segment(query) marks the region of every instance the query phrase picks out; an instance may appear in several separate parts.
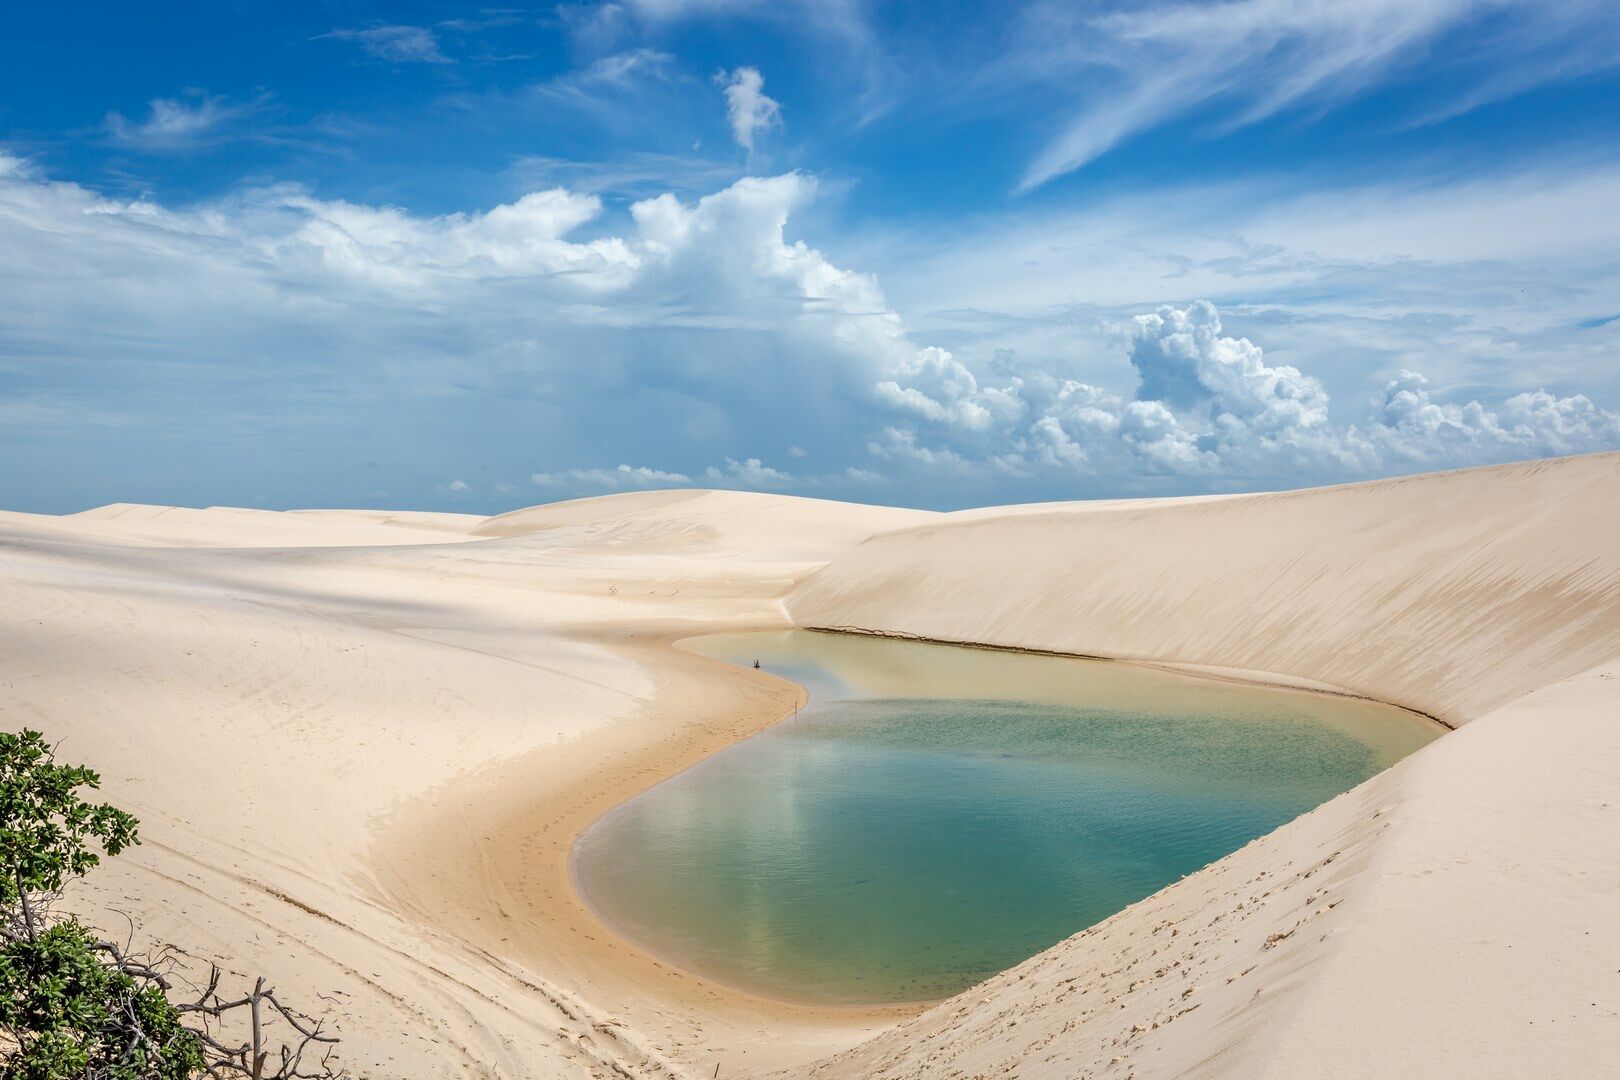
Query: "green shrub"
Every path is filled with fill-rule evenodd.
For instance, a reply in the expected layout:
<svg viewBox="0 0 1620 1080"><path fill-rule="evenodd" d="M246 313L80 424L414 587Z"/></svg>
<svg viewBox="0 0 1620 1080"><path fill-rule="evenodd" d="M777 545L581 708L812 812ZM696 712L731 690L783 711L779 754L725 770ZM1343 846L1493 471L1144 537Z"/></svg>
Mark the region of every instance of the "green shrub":
<svg viewBox="0 0 1620 1080"><path fill-rule="evenodd" d="M262 978L239 998L227 999L218 994L218 968L195 1000L175 1002L163 961L146 962L99 938L75 919L52 912L64 886L139 840L136 818L110 805L87 802L79 792L98 789L101 778L87 767L59 764L40 732L0 733L0 1080L190 1080L201 1077L243 1076L255 1080L337 1077L327 1063L332 1040L311 1019L281 1004ZM226 1042L218 1024L238 1013L246 1018L245 1038ZM295 1039L272 1047L267 1028L278 1020L292 1029ZM305 1071L304 1055L315 1048L323 1055Z"/></svg>

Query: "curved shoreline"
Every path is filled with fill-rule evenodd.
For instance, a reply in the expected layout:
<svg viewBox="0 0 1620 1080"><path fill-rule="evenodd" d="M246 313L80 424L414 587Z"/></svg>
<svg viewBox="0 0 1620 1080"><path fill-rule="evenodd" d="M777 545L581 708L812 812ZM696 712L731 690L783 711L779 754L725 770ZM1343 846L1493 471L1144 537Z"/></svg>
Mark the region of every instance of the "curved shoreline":
<svg viewBox="0 0 1620 1080"><path fill-rule="evenodd" d="M854 1021L893 1020L915 1015L947 998L844 1006L797 1001L759 993L682 964L635 940L615 926L590 900L580 885L574 866L574 853L580 840L604 818L662 784L702 764L715 755L781 723L802 711L809 699L809 690L792 680L767 672L766 677L796 687L802 696L800 702L761 725L749 724L734 737L691 760L685 760L576 827L567 842L566 877L572 899L595 918L598 924L626 948L686 978L722 991L726 994L771 1009L784 1009L814 1017L846 1017ZM746 677L758 677L754 671L680 647L684 641L713 635L709 631L665 640L666 647L687 656L698 657ZM759 627L722 630L717 633L767 632L782 628Z"/></svg>
<svg viewBox="0 0 1620 1080"><path fill-rule="evenodd" d="M816 1005L770 998L677 965L623 935L595 911L574 880L571 855L576 842L595 822L645 791L791 715L806 700L803 688L778 676L737 667L676 647L676 641L713 632L785 629L783 625L754 622L709 628L613 627L594 642L637 663L663 680L650 702L633 716L563 750L578 757L558 785L559 753L551 750L499 763L397 815L380 836L374 868L392 864L390 849L407 848L413 861L453 859L478 835L483 871L453 902L428 909L406 901L404 909L479 950L545 973L570 989L570 1006L598 1028L653 1033L643 1037L654 1049L681 1031L696 1030L771 1069L814 1060L920 1014L937 1001L865 1006ZM681 1059L647 1053L666 1076L684 1075ZM394 880L378 896L391 906L401 906L402 881ZM590 1001L621 1001L613 1011L598 1014ZM498 918L499 936L470 930ZM437 853L424 850L426 836L436 838ZM484 896L498 899L478 914ZM468 821L474 807L484 812Z"/></svg>
<svg viewBox="0 0 1620 1080"><path fill-rule="evenodd" d="M757 993L686 965L643 944L622 931L589 900L575 875L573 854L581 838L602 819L656 787L706 761L715 754L771 728L800 711L809 700L809 689L782 676L752 670L682 646L684 642L722 634L795 630L832 635L842 634L1062 659L1122 664L1174 673L1196 679L1368 702L1400 710L1450 733L1456 728L1429 714L1362 694L1269 672L1249 671L1213 671L1190 665L926 638L902 633L887 633L851 627L784 626L727 627L663 639L660 644L684 656L698 658L735 676L755 678L761 676L797 688L800 703L763 724L746 724L735 736L695 758L684 759L576 826L567 842L566 877L571 899L626 949L685 978L747 1002L773 1009L784 1009L806 1017L895 1021L927 1010L957 994L927 1000L844 1006L811 1003ZM1083 934L1099 923L1074 928L1068 936Z"/></svg>

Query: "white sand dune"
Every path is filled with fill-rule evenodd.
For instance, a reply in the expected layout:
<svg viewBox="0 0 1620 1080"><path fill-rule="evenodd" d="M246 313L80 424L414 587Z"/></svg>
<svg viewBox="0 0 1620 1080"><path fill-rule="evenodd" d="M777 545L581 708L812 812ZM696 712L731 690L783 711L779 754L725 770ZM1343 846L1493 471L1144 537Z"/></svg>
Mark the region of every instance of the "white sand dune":
<svg viewBox="0 0 1620 1080"><path fill-rule="evenodd" d="M1533 689L1620 655L1620 512L1614 455L1596 455L1319 489L1167 504L1151 501L1000 517L985 510L872 540L807 582L788 602L798 625L854 627L950 640L1272 672L1322 682L1462 722Z"/></svg>
<svg viewBox="0 0 1620 1080"><path fill-rule="evenodd" d="M193 508L125 503L113 504L62 517L0 513L0 520L59 531L67 535L153 545L193 547L374 546L455 541L486 520L482 516L445 513L332 510L280 512L229 507Z"/></svg>
<svg viewBox="0 0 1620 1080"><path fill-rule="evenodd" d="M941 516L922 511L875 506L858 507L805 498L749 492L686 490L617 494L533 507L489 518L471 531L476 537L542 537L548 544L617 555L640 554L742 558L766 562L826 562L878 531L912 525ZM839 513L828 513L829 504L845 507Z"/></svg>
<svg viewBox="0 0 1620 1080"><path fill-rule="evenodd" d="M813 577L787 601L795 623L1286 675L1423 710L1462 728L1343 797L1105 923L811 1073L818 1076L1547 1076L1605 1076L1620 1058L1620 622L1620 455L1604 454L1339 487L1168 505L1159 502L1001 517L990 511L872 539Z"/></svg>
<svg viewBox="0 0 1620 1080"><path fill-rule="evenodd" d="M369 1077L810 1076L1608 1076L1620 1047L1620 455L1610 454L1277 495L1008 508L947 515L726 492L647 492L565 503L496 516L115 507L64 517L0 513L0 724L40 727L104 773L108 796L141 816L147 843L98 871L74 902L110 928L129 912L146 934L242 972L263 971L342 1030L344 1060ZM810 1010L745 998L664 966L614 938L575 898L566 874L567 849L580 830L624 798L786 713L802 699L797 687L670 648L681 635L796 623L1265 673L1407 704L1461 727L1369 783L1019 967L930 1010Z"/></svg>

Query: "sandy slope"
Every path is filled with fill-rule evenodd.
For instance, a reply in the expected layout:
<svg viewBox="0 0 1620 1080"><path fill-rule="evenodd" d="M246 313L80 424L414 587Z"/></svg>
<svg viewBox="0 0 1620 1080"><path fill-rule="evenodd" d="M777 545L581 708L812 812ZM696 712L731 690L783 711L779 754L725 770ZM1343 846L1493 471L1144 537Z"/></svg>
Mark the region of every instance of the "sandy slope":
<svg viewBox="0 0 1620 1080"><path fill-rule="evenodd" d="M1620 1036L1620 810L1616 779L1620 771L1620 664L1608 664L1528 696L1446 737L1355 790L1101 924L864 1045L794 1075L843 1078L924 1076L1345 1078L1612 1077Z"/></svg>
<svg viewBox="0 0 1620 1080"><path fill-rule="evenodd" d="M1620 627L1620 455L1608 454L1343 487L1192 503L951 519L871 540L810 579L788 601L797 623L1283 673L1420 708L1463 726L1369 783L1108 921L811 1073L817 1076L1603 1077L1620 1057Z"/></svg>
<svg viewBox="0 0 1620 1080"><path fill-rule="evenodd" d="M1278 495L1020 508L940 515L737 493L650 492L534 508L498 517L115 507L62 518L0 513L0 724L39 726L106 773L108 794L144 819L147 845L105 867L75 902L112 928L130 911L147 934L273 977L337 1023L358 1074L381 1077L743 1076L779 1070L821 1076L1602 1076L1620 1052L1620 725L1620 454ZM786 624L796 622L1268 672L1403 702L1464 726L1363 787L1004 975L930 1010L896 1014L800 1010L740 997L658 965L615 939L576 901L566 877L566 850L579 830L630 794L779 717L799 700L798 688L668 647L686 633Z"/></svg>
<svg viewBox="0 0 1620 1080"><path fill-rule="evenodd" d="M818 574L790 598L789 611L799 625L857 627L943 639L1274 672L1336 685L1459 722L1620 653L1620 455L1605 454L1301 491L1165 504L1158 501L1000 517L983 511L874 539Z"/></svg>
<svg viewBox="0 0 1620 1080"><path fill-rule="evenodd" d="M722 1056L734 1073L753 1056L768 1064L810 1059L879 1029L871 1014L825 1016L740 1000L669 972L612 940L571 895L564 858L574 835L598 815L665 774L781 717L801 699L798 688L667 648L667 640L707 629L783 624L779 597L819 561L882 526L930 515L832 503L725 495L672 500L697 516L669 516L629 496L635 544L605 545L576 506L535 511L530 518L582 517L564 528L475 540L465 522L347 515L116 508L67 518L0 517L0 725L40 727L62 741L63 756L102 767L109 796L141 817L147 843L101 870L76 900L116 933L130 912L150 939L179 943L242 972L261 970L342 1029L345 1060L367 1077L709 1075ZM786 556L748 558L772 527Z"/></svg>

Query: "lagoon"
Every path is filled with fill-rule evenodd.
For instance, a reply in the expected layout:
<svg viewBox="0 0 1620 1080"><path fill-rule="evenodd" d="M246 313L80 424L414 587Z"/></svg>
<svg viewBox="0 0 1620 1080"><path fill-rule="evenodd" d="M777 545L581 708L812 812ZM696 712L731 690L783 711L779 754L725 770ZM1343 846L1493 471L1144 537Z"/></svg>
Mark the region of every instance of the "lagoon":
<svg viewBox="0 0 1620 1080"><path fill-rule="evenodd" d="M941 999L1015 964L1238 848L1379 772L1442 733L1432 720L1366 700L1219 680L1148 666L805 631L705 635L681 646L739 666L759 665L810 690L806 709L620 805L585 832L572 853L573 880L585 901L619 934L669 963L748 993L810 1005L862 1006Z"/></svg>

